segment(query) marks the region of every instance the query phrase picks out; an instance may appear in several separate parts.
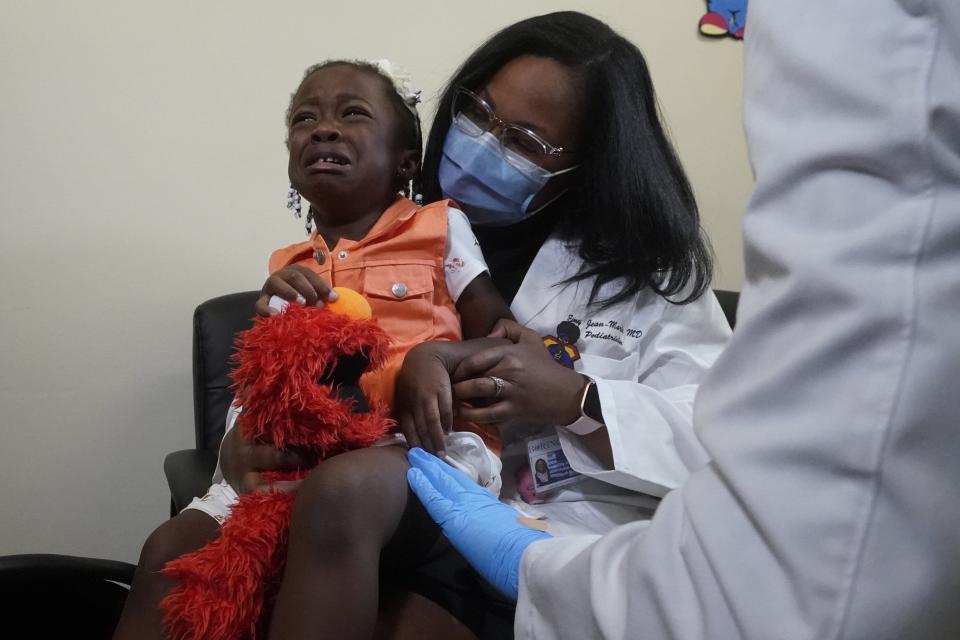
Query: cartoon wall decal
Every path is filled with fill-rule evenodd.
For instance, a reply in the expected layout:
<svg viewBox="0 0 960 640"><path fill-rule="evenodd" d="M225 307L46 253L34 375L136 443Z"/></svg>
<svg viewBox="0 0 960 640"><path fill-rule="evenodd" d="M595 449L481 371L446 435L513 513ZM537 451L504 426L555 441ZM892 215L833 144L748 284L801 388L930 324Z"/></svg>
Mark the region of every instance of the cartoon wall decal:
<svg viewBox="0 0 960 640"><path fill-rule="evenodd" d="M748 0L707 0L707 11L700 20L699 25L700 33L712 37L730 36L736 39L743 39L746 25Z"/></svg>

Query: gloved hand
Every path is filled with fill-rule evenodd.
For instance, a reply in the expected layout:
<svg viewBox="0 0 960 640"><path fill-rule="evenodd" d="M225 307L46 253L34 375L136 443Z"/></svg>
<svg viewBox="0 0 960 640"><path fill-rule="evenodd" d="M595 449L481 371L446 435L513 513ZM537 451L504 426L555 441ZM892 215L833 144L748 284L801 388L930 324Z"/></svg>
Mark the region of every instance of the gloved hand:
<svg viewBox="0 0 960 640"><path fill-rule="evenodd" d="M441 527L443 532L453 545L487 581L508 597L515 601L518 596L519 571L522 554L531 543L552 537L547 533L526 527L517 520L522 515L514 509L499 502L495 497L472 481L465 474L419 448L410 449L408 456L411 467L407 473L408 482L431 516Z"/></svg>

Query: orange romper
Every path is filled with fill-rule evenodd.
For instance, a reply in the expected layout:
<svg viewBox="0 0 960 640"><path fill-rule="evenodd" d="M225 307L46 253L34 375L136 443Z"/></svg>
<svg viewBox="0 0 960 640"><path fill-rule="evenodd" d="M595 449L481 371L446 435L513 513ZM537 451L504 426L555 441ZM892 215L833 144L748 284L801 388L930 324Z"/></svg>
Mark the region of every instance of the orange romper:
<svg viewBox="0 0 960 640"><path fill-rule="evenodd" d="M373 317L392 339L386 364L382 370L364 375L360 382L364 392L374 397L380 397L392 406L396 379L405 354L415 345L428 340L462 340L462 334L459 314L447 288L444 267L444 257L447 239L447 209L452 201L444 200L420 207L407 198L398 198L380 217L363 239L354 241L342 237L331 250L316 229L308 240L274 251L269 260L269 273L294 264L308 268L335 286L344 286L362 293L371 305ZM499 433L494 427L458 423L457 429L478 433L489 449L499 454L501 447Z"/></svg>

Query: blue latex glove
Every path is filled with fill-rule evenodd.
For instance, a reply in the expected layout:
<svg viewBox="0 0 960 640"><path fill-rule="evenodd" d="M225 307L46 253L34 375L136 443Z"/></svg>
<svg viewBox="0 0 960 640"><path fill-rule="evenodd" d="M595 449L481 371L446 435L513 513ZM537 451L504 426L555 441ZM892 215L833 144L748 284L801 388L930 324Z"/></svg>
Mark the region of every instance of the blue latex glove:
<svg viewBox="0 0 960 640"><path fill-rule="evenodd" d="M463 473L421 449L415 447L407 454L411 467L407 473L408 482L431 516L441 527L443 532L453 545L487 581L508 597L517 601L519 572L522 553L531 543L553 537L547 533L529 528L518 522L520 512L503 504Z"/></svg>

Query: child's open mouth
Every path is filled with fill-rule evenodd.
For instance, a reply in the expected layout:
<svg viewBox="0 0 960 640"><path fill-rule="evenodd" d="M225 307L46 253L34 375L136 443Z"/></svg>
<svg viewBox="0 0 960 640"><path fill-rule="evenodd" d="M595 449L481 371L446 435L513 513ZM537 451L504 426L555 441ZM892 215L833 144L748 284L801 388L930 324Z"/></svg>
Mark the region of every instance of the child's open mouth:
<svg viewBox="0 0 960 640"><path fill-rule="evenodd" d="M338 171L349 165L350 161L343 155L331 152L326 152L316 155L308 159L307 167L319 171L331 170Z"/></svg>

